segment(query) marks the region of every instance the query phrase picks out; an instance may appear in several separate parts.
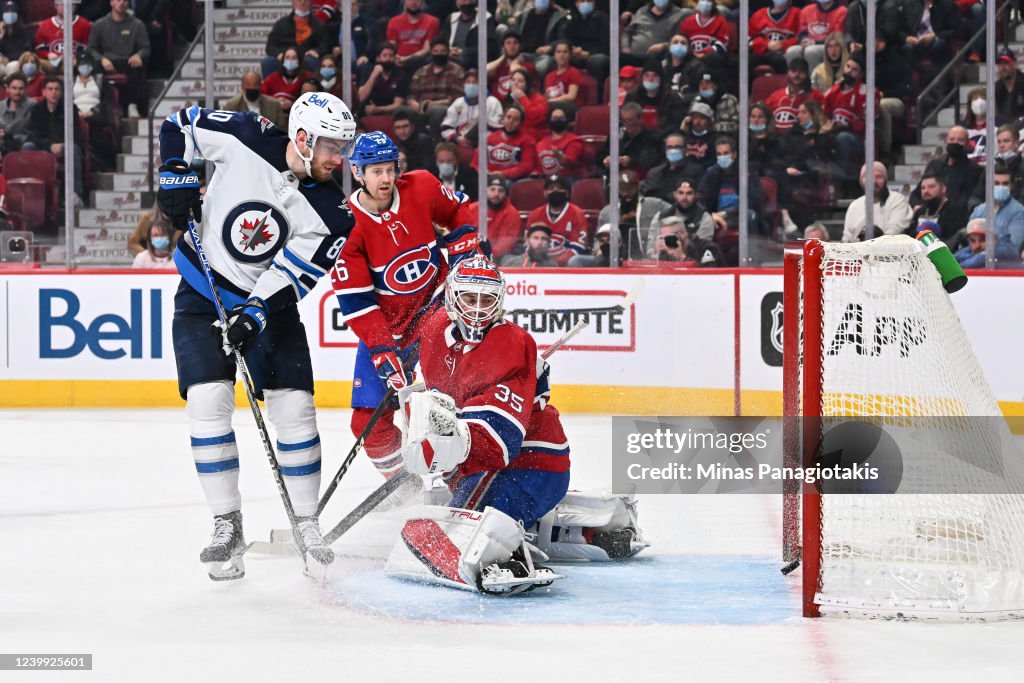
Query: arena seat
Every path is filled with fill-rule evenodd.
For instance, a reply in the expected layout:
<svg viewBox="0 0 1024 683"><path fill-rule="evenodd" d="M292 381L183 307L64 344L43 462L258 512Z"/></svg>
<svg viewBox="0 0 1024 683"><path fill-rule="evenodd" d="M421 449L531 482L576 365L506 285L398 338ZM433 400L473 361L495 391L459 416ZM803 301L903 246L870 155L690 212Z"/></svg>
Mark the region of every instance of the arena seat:
<svg viewBox="0 0 1024 683"><path fill-rule="evenodd" d="M519 212L524 221L529 212L545 203L544 190L544 183L543 179L525 178L512 183L509 190L509 199Z"/></svg>
<svg viewBox="0 0 1024 683"><path fill-rule="evenodd" d="M4 156L4 173L8 180L9 184L16 179L34 179L44 184L45 214L55 219L57 206L57 161L55 156L47 151L16 151Z"/></svg>

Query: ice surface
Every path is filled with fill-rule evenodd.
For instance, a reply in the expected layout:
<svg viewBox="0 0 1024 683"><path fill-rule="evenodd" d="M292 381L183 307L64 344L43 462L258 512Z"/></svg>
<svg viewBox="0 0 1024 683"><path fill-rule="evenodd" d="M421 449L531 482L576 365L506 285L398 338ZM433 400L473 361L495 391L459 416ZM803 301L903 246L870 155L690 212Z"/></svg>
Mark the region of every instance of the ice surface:
<svg viewBox="0 0 1024 683"><path fill-rule="evenodd" d="M545 593L491 599L387 578L380 571L402 517L392 511L367 518L334 546L342 556L329 582L321 588L302 575L298 559L246 556L247 577L237 582L211 583L197 557L210 532L210 519L191 463L185 410L0 411L0 653L94 653L94 672L0 672L0 681L303 681L312 675L340 681L682 681L686 680L787 681L907 681L1018 680L1023 662L1024 623L938 624L801 619L798 615L798 578L778 574L779 501L769 496L649 496L641 498L640 520L652 547L631 564L559 566L567 576ZM247 539L265 538L269 528L285 526L284 514L250 416L240 409L234 423L242 455L241 482ZM592 489L610 485L610 418L602 416L564 416L573 452L573 486ZM360 457L323 515L329 527L381 481L371 466ZM351 443L347 410L319 412L326 475L333 475Z"/></svg>

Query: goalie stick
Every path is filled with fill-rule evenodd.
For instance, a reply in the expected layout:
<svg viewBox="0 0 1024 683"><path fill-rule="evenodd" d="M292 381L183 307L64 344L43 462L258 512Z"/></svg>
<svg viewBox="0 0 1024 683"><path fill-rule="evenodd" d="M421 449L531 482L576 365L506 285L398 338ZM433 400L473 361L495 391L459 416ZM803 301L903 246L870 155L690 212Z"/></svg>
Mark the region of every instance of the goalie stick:
<svg viewBox="0 0 1024 683"><path fill-rule="evenodd" d="M370 494L324 536L325 543L331 545L363 518L374 510L415 475L404 471L383 484ZM250 542L247 549L257 553L277 555L294 553L295 549L290 543L286 530L272 529L269 542L257 541ZM582 319L541 353L540 357L545 360L549 358L575 336L589 325L589 319ZM618 304L601 309L588 310L624 310L634 303L644 289L642 279ZM350 456L357 451L358 442L350 452Z"/></svg>

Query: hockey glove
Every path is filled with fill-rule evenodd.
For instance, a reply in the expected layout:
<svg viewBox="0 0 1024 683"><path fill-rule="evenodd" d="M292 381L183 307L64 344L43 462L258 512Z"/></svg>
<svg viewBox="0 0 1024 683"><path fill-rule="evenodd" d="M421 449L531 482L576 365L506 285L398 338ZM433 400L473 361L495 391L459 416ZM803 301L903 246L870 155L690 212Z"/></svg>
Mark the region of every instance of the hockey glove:
<svg viewBox="0 0 1024 683"><path fill-rule="evenodd" d="M416 474L425 475L451 472L467 459L471 445L471 436L468 424L457 417L455 402L451 397L433 390L414 393L404 396L403 413L406 417L402 454L407 469Z"/></svg>
<svg viewBox="0 0 1024 683"><path fill-rule="evenodd" d="M267 314L265 305L260 299L254 298L234 307L228 314L226 327L220 320L213 324L220 329L223 335L223 348L226 355L231 355L235 349L243 351L248 343L258 335L267 325Z"/></svg>
<svg viewBox="0 0 1024 683"><path fill-rule="evenodd" d="M202 197L199 190L200 184L198 174L180 159L174 159L159 167L159 178L160 186L157 193L157 202L159 207L170 219L175 229L185 231L188 227L189 213L197 222L202 220Z"/></svg>
<svg viewBox="0 0 1024 683"><path fill-rule="evenodd" d="M378 375L384 383L398 390L408 385L410 382L408 377L395 348L391 346L381 346L370 349L372 363Z"/></svg>
<svg viewBox="0 0 1024 683"><path fill-rule="evenodd" d="M441 247L447 251L449 268L453 268L461 261L477 254L479 241L476 226L464 225L440 237Z"/></svg>

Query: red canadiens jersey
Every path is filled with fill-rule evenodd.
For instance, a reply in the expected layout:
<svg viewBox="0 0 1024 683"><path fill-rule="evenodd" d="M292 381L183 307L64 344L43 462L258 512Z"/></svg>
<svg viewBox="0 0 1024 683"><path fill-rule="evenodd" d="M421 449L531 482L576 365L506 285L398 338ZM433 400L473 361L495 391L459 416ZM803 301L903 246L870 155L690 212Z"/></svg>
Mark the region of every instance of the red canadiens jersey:
<svg viewBox="0 0 1024 683"><path fill-rule="evenodd" d="M386 30L386 39L397 46L397 55L404 57L416 53L423 47L424 42L433 40L440 32L440 23L437 18L425 12L421 13L417 22L413 23L407 13L403 13L389 19Z"/></svg>
<svg viewBox="0 0 1024 683"><path fill-rule="evenodd" d="M582 161L586 148L583 139L573 133L565 133L561 138L556 139L549 135L541 139L537 145L537 165L535 171L544 176L549 176L554 174L566 176L572 178L582 178L585 172ZM556 152L561 152L564 156L564 161L560 161Z"/></svg>
<svg viewBox="0 0 1024 683"><path fill-rule="evenodd" d="M825 113L833 123L846 124L854 134L863 134L865 130L866 92L866 85L862 82L849 89L844 89L841 82L833 85L825 96ZM875 112L880 111L880 97L876 88L876 95Z"/></svg>
<svg viewBox="0 0 1024 683"><path fill-rule="evenodd" d="M570 85L576 85L578 88L575 103L580 106L584 104L582 97L583 78L581 72L574 67L570 66L562 73L558 73L556 69L551 70L544 78L544 95L549 100L566 95L569 91Z"/></svg>
<svg viewBox="0 0 1024 683"><path fill-rule="evenodd" d="M331 275L333 287L344 319L360 339L371 348L394 344L406 347L415 335L414 322L418 320L431 301L441 290L448 271L448 257L476 249L476 232L448 245L435 234L434 223L453 230L474 221L464 197L447 189L433 176L424 170L404 173L396 182L392 207L379 215L368 211L360 202L361 190L354 193L348 201L356 224L341 250Z"/></svg>
<svg viewBox="0 0 1024 683"><path fill-rule="evenodd" d="M64 36L63 26L57 24L55 18L51 17L40 24L35 34L35 46L36 54L42 59L48 59L49 53L63 54L64 50L63 44ZM92 23L83 17L77 16L73 19L72 41L76 53L87 48L91 32Z"/></svg>
<svg viewBox="0 0 1024 683"><path fill-rule="evenodd" d="M751 51L756 54L763 54L768 51L768 44L773 41L781 42L783 51L796 44L798 35L800 31L801 16L798 8L788 7L785 13L776 20L769 12L768 8L763 8L754 13L750 20L749 29Z"/></svg>
<svg viewBox="0 0 1024 683"><path fill-rule="evenodd" d="M536 161L536 149L535 140L527 135L521 130L511 137L507 136L501 128L489 134L487 139L488 151L488 171L493 172L499 172L508 180L516 180L524 177L533 172ZM474 154L472 164L473 169L478 169L478 156Z"/></svg>
<svg viewBox="0 0 1024 683"><path fill-rule="evenodd" d="M689 39L690 52L699 57L714 51L725 53L729 46L729 27L726 19L720 14L715 14L707 23L703 23L699 13L694 13L685 18L680 24L680 33Z"/></svg>
<svg viewBox="0 0 1024 683"><path fill-rule="evenodd" d="M774 91L767 99L765 103L773 113L775 127L779 131L787 131L797 123L797 113L800 105L809 99L814 99L824 108L824 96L818 91L813 89L793 94L789 86L785 86Z"/></svg>
<svg viewBox="0 0 1024 683"><path fill-rule="evenodd" d="M829 10L824 10L816 1L805 6L801 11L801 36L809 39L818 44L824 44L831 33L836 32L843 32L848 7L839 4L837 0Z"/></svg>
<svg viewBox="0 0 1024 683"><path fill-rule="evenodd" d="M443 310L432 312L421 328L420 366L426 386L451 396L470 429L471 443L469 457L458 467L458 473L467 476L483 471L518 469L564 472L569 470L569 446L556 409L547 403L549 392L547 366L545 362L539 378L536 343L529 333L515 324L504 322L495 323L478 346L470 346L463 343L455 325Z"/></svg>
<svg viewBox="0 0 1024 683"><path fill-rule="evenodd" d="M590 232L588 223L582 209L568 201L559 213L552 213L547 204L538 207L529 213L526 223L528 227L540 222L552 229L551 243L548 255L560 265L565 265L573 255L584 254L589 243Z"/></svg>

